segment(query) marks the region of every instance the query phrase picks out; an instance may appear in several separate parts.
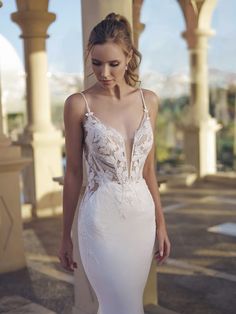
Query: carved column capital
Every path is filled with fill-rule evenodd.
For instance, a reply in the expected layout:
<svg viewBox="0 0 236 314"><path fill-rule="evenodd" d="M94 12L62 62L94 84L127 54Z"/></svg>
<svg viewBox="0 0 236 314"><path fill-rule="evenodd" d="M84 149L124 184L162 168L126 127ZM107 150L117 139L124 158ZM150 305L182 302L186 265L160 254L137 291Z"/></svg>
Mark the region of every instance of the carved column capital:
<svg viewBox="0 0 236 314"><path fill-rule="evenodd" d="M17 23L20 27L22 31L21 37L24 38L46 38L50 37L47 34L47 30L50 24L55 21L56 17L57 16L53 13L40 11L35 11L31 10L33 11L21 11L13 13L11 15L12 20Z"/></svg>
<svg viewBox="0 0 236 314"><path fill-rule="evenodd" d="M212 14L214 9L216 5L217 0L177 0L180 6L185 20L186 26L186 31L183 32L182 35L186 40L189 48L194 48L198 43L198 38L208 37L214 35L214 33L210 27Z"/></svg>

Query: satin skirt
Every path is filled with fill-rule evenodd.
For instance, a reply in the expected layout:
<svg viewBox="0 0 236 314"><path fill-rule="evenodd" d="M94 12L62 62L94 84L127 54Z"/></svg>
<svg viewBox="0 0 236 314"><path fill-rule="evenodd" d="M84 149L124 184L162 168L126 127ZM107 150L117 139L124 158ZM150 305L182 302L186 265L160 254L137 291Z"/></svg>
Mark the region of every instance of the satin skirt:
<svg viewBox="0 0 236 314"><path fill-rule="evenodd" d="M155 215L155 205L152 196L144 179L142 179L137 182L129 181L122 185L112 181L101 184L98 189L89 196L89 192L86 190L80 205L78 217L78 236L81 259L85 272L96 294L99 304L98 314L144 314L143 303L143 295L155 249L156 228Z"/></svg>

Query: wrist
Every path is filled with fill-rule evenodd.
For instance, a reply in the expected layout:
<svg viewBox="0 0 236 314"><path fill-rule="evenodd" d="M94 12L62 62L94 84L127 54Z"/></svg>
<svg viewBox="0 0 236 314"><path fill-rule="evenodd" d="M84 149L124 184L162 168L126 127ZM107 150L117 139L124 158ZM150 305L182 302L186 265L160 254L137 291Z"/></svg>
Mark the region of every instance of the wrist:
<svg viewBox="0 0 236 314"><path fill-rule="evenodd" d="M156 225L159 227L163 227L161 226L165 227L165 221L164 217L156 217L155 219Z"/></svg>
<svg viewBox="0 0 236 314"><path fill-rule="evenodd" d="M67 241L67 240L71 239L71 233L65 232L67 233L63 233L62 237L63 241Z"/></svg>

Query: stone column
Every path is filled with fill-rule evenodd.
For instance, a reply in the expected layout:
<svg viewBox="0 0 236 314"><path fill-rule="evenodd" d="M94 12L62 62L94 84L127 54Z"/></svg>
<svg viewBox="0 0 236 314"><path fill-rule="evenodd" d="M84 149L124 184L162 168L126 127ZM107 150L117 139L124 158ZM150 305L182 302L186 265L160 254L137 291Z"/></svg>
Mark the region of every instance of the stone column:
<svg viewBox="0 0 236 314"><path fill-rule="evenodd" d="M10 139L3 132L1 92L1 78L0 81L0 273L3 273L17 270L26 267L26 261L24 251L22 228L21 206L20 197L20 172L24 166L30 162L31 160L21 157L21 147L13 146ZM0 1L0 7L3 5Z"/></svg>
<svg viewBox="0 0 236 314"><path fill-rule="evenodd" d="M144 31L145 27L145 24L141 23L140 19L141 9L143 4L143 0L133 0L133 37L135 47L138 47L139 45L139 40L140 34Z"/></svg>
<svg viewBox="0 0 236 314"><path fill-rule="evenodd" d="M28 167L24 173L25 201L32 204L32 214L35 216L40 215L39 209L49 208L51 209L60 205L61 201L60 193L60 189L56 183L52 181L52 177L62 175L62 162L61 151L63 140L61 132L55 129L51 121L51 113L48 81L47 76L47 61L46 46L47 30L50 24L55 21L56 15L48 12L48 0L34 1L28 0L22 1L18 0L17 3L18 12L11 14L12 20L18 24L22 31L21 37L24 41L25 66L26 74L27 96L27 114L28 122L23 134L20 137L18 143L22 146L24 155L32 157L34 161L31 167Z"/></svg>
<svg viewBox="0 0 236 314"><path fill-rule="evenodd" d="M209 115L209 101L207 49L208 37L214 34L210 28L211 18L213 10L216 5L216 0L204 0L198 1L178 0L186 22L186 31L181 35L186 39L188 46L190 58L191 87L190 104L190 111L184 127L185 139L185 154L187 163L192 165L195 167L198 177L202 177L207 174L211 174L216 172L216 132L219 128L216 120Z"/></svg>

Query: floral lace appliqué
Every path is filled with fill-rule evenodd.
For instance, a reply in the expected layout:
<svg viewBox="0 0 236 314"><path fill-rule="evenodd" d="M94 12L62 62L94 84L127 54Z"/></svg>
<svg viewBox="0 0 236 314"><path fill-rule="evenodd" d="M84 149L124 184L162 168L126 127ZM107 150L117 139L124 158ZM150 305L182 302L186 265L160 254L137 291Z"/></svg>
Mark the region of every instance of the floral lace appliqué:
<svg viewBox="0 0 236 314"><path fill-rule="evenodd" d="M144 114L142 122L140 126L135 133L132 150L130 164L128 162L126 154L125 141L121 134L113 128L105 125L99 119L95 117L93 112L87 112L84 124L85 138L84 150L86 163L88 182L87 187L88 198L94 192L96 191L102 182L113 181L123 185L130 181L137 181L142 178L143 167L148 154L151 149L153 142L153 133L147 109L144 109Z"/></svg>

